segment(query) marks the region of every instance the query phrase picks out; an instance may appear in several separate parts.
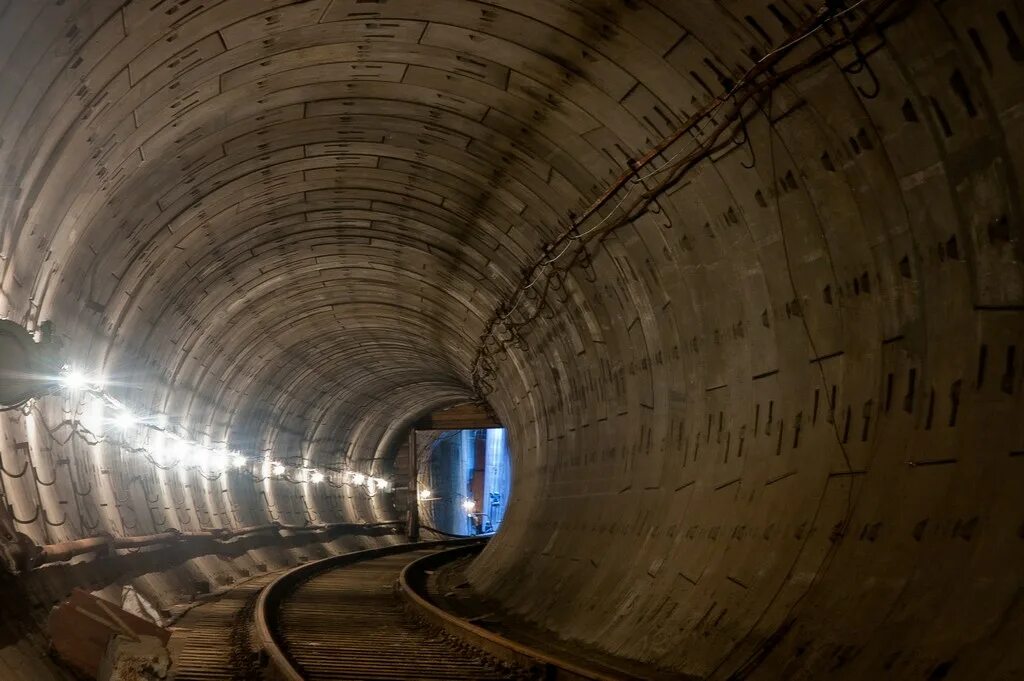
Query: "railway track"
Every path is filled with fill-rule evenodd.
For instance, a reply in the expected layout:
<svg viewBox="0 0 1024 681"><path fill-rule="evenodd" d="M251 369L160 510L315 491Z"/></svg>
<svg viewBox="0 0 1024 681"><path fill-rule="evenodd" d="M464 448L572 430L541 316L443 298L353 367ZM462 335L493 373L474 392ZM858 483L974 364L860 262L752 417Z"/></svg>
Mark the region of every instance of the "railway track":
<svg viewBox="0 0 1024 681"><path fill-rule="evenodd" d="M453 544L449 541L430 545L397 546L334 557L292 570L263 590L256 608L256 630L266 655L268 677L297 681L301 679L469 679L476 680L528 678L529 673L464 643L416 616L409 608L397 584L404 568Z"/></svg>
<svg viewBox="0 0 1024 681"><path fill-rule="evenodd" d="M259 677L259 660L252 641L252 616L259 593L277 576L271 573L257 576L238 586L216 600L202 605L183 616L172 629L172 634L168 646L172 661L170 676L175 681L215 681L253 679Z"/></svg>
<svg viewBox="0 0 1024 681"><path fill-rule="evenodd" d="M431 594L430 575L452 561L476 553L482 544L479 539L394 545L338 555L281 572L258 576L215 601L200 606L180 619L171 636L172 680L181 681L269 679L287 681L341 679L375 679L397 681L404 679L473 680L526 679L607 681L635 677L573 662L570 658L513 641L441 609Z"/></svg>

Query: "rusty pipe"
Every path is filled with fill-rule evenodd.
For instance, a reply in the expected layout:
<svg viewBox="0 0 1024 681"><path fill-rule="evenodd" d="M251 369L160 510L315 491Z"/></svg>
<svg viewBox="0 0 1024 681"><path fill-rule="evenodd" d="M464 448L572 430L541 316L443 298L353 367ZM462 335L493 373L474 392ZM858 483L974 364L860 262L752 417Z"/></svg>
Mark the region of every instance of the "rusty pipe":
<svg viewBox="0 0 1024 681"><path fill-rule="evenodd" d="M225 542L241 536L267 532L287 531L289 535L300 533L320 533L342 528L353 529L363 529L380 528L401 525L403 521L391 521L374 523L336 523L306 526L285 526L277 523L229 530L219 530L185 533L176 530L153 534L122 537L115 537L105 534L52 544L36 545L27 539L17 546L5 547L10 554L18 556L15 562L22 570L31 569L45 564L66 561L76 556L91 553L108 556L112 551L123 549L136 549L154 545L207 540Z"/></svg>

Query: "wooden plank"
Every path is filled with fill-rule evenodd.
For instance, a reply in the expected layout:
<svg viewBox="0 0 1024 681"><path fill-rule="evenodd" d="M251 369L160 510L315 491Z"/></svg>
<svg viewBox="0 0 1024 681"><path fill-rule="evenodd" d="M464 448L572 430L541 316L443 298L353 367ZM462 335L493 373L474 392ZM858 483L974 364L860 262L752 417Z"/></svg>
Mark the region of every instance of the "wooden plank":
<svg viewBox="0 0 1024 681"><path fill-rule="evenodd" d="M96 676L110 640L116 635L123 635L136 640L139 635L156 637L166 646L171 634L166 630L126 611L77 587L69 598L52 611L47 622L53 648L68 665L92 678Z"/></svg>

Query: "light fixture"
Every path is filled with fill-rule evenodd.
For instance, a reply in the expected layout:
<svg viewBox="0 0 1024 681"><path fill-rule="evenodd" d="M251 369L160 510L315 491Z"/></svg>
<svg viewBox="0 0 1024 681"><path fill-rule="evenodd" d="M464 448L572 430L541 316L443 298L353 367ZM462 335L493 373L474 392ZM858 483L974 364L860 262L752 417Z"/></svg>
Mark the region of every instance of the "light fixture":
<svg viewBox="0 0 1024 681"><path fill-rule="evenodd" d="M208 460L210 467L214 470L223 471L228 467L229 461L227 454L221 451L215 451L217 452L212 452Z"/></svg>
<svg viewBox="0 0 1024 681"><path fill-rule="evenodd" d="M110 442L141 453L158 467L176 466L180 469L202 468L223 471L232 467L242 469L261 462L262 477L282 477L292 483L322 483L328 478L326 473L306 466L293 468L293 478L285 477L288 469L282 462L270 460L269 454L255 454L250 458L238 450L229 450L226 445L213 449L185 436L180 418L161 412L135 411L105 390L106 384L100 373L82 369L59 358L59 349L52 341L53 331L51 323L44 322L37 331L43 337L38 343L26 328L0 318L0 407L24 408L41 395L48 394L56 386L80 393L74 397L81 401L82 417L72 425L82 424L85 432L101 441ZM392 489L390 480L344 469L335 470L343 481L365 487L366 493ZM155 430L136 444L133 436ZM104 425L109 426L113 432L101 435ZM425 489L420 495L427 499L431 492Z"/></svg>
<svg viewBox="0 0 1024 681"><path fill-rule="evenodd" d="M126 431L132 427L137 423L137 419L131 412L126 409L123 409L115 415L113 422L121 431Z"/></svg>
<svg viewBox="0 0 1024 681"><path fill-rule="evenodd" d="M88 387L89 381L86 375L82 372L76 369L67 366L65 371L61 376L60 381L63 386L69 390L79 390Z"/></svg>
<svg viewBox="0 0 1024 681"><path fill-rule="evenodd" d="M419 498L422 500L430 499L432 492L430 489L421 489L419 492Z"/></svg>
<svg viewBox="0 0 1024 681"><path fill-rule="evenodd" d="M172 448L173 456L177 465L182 466L187 465L190 452L190 446L186 441L178 439L175 442Z"/></svg>
<svg viewBox="0 0 1024 681"><path fill-rule="evenodd" d="M464 510L468 513L472 513L475 508L475 501L471 500L472 499L467 499L462 505Z"/></svg>

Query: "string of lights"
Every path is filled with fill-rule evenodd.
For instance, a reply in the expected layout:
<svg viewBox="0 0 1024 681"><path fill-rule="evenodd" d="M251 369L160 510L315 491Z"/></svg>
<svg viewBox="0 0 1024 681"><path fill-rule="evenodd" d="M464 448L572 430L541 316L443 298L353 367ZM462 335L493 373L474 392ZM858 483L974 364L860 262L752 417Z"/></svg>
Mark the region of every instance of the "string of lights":
<svg viewBox="0 0 1024 681"><path fill-rule="evenodd" d="M864 7L870 0L858 0L849 7L841 8L833 0L823 4L779 46L754 60L753 65L721 95L715 97L688 118L681 127L630 165L582 215L572 217L568 227L544 246L532 266L524 269L520 284L495 310L481 335L472 367L472 379L476 392L482 397L492 391L497 371L495 356L507 354L509 346L522 351L530 349L524 335L539 316L551 319L555 314L549 298L552 291L563 291L561 303L567 301L566 282L569 270L579 266L592 282L590 243L599 243L614 231L635 221L666 191L679 183L686 173L706 158L731 147L746 144L753 150L747 130L747 120L763 110L763 105L779 85L813 65L830 58L844 47L853 47L859 56L858 39L874 29L881 14L901 0L881 0L869 9ZM797 46L822 31L828 32L830 39L792 66L781 68L781 60ZM691 141L657 168L642 174L642 170L687 135ZM618 196L618 200L607 214L601 215L601 209ZM847 18L854 20L863 8L863 15L852 28L846 25ZM843 30L837 36L829 27L838 22ZM648 182L660 174L665 176L648 189Z"/></svg>
<svg viewBox="0 0 1024 681"><path fill-rule="evenodd" d="M269 457L247 456L239 450L229 449L224 443L209 445L188 436L165 413L143 414L132 409L108 392L102 380L71 365L64 365L59 376L59 385L71 398L86 402L85 413L63 421L55 429L43 424L53 438L57 429L67 427L70 431L64 442L76 436L88 445L113 444L130 453L142 455L148 462L163 470L193 470L211 481L231 470L247 473L257 481L276 479L297 484L328 484L336 488L351 486L361 487L370 495L391 489L391 482L383 478L370 476L352 469L330 467L320 468L304 465L299 456L299 466ZM23 411L32 410L41 420L44 414L32 402L23 407ZM101 434L96 431L101 427L106 431Z"/></svg>

